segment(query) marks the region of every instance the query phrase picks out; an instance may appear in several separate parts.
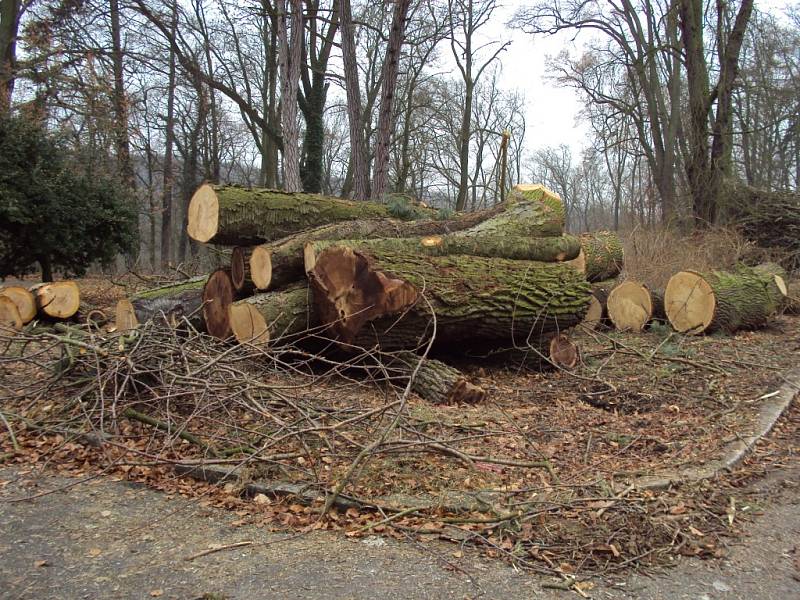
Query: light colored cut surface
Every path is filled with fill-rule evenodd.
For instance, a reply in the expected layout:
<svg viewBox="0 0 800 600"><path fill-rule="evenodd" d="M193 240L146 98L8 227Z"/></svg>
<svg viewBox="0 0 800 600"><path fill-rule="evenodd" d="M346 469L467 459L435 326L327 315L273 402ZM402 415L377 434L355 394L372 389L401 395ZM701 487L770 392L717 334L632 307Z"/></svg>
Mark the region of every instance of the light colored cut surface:
<svg viewBox="0 0 800 600"><path fill-rule="evenodd" d="M258 345L266 345L270 338L267 324L263 316L257 311L255 307L247 303L235 303L228 306L230 324L234 337L241 343L246 343Z"/></svg>
<svg viewBox="0 0 800 600"><path fill-rule="evenodd" d="M36 315L36 308L35 299L32 293L26 288L19 286L10 286L0 289L0 297L7 297L16 305L20 315L23 324L30 322Z"/></svg>
<svg viewBox="0 0 800 600"><path fill-rule="evenodd" d="M613 289L609 295L607 303L608 316L617 330L640 332L651 319L653 310L652 300L649 292L645 286L633 281L626 281Z"/></svg>
<svg viewBox="0 0 800 600"><path fill-rule="evenodd" d="M127 299L122 299L117 302L115 313L115 326L117 331L126 331L134 329L139 325L132 303Z"/></svg>
<svg viewBox="0 0 800 600"><path fill-rule="evenodd" d="M268 247L262 245L254 248L250 258L250 270L253 283L258 290L265 290L269 287L272 277L272 267L271 252Z"/></svg>
<svg viewBox="0 0 800 600"><path fill-rule="evenodd" d="M671 277L667 285L664 298L667 317L675 330L681 333L699 333L708 328L714 318L716 307L716 301L714 293L711 287L699 273L692 271L682 271Z"/></svg>
<svg viewBox="0 0 800 600"><path fill-rule="evenodd" d="M21 330L23 323L19 311L15 303L9 298L4 296L0 296L0 334L2 334L10 329L13 330Z"/></svg>
<svg viewBox="0 0 800 600"><path fill-rule="evenodd" d="M777 287L780 292L784 297L788 296L788 287L783 277L779 275L774 275L774 280Z"/></svg>
<svg viewBox="0 0 800 600"><path fill-rule="evenodd" d="M586 258L583 250L581 249L577 257L574 259L568 261L564 261L564 264L568 265L574 268L581 273L586 273Z"/></svg>
<svg viewBox="0 0 800 600"><path fill-rule="evenodd" d="M217 232L219 215L219 201L213 187L205 183L196 191L191 200L188 209L188 219L187 232L192 239L205 243L211 239Z"/></svg>
<svg viewBox="0 0 800 600"><path fill-rule="evenodd" d="M77 284L73 281L62 281L56 282L40 284L32 288L35 297L38 310L48 316L53 318L66 319L72 317L78 310L80 306L80 293Z"/></svg>
<svg viewBox="0 0 800 600"><path fill-rule="evenodd" d="M593 295L591 298L589 308L583 322L583 325L592 329L596 327L602 319L603 313L603 308L599 300Z"/></svg>

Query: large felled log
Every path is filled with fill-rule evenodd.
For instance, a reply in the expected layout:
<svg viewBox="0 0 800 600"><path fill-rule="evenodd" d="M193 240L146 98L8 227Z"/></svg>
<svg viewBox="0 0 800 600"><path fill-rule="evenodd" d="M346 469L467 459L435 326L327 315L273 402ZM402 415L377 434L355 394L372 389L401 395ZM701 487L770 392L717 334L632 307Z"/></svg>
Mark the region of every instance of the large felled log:
<svg viewBox="0 0 800 600"><path fill-rule="evenodd" d="M651 290L641 283L629 280L624 282L612 289L608 296L606 305L609 318L617 330L624 331L641 332L651 320L665 317L664 308L663 293Z"/></svg>
<svg viewBox="0 0 800 600"><path fill-rule="evenodd" d="M7 286L0 289L0 297L6 297L14 303L18 310L22 324L26 324L35 318L37 312L36 301L31 291L26 288L19 286Z"/></svg>
<svg viewBox="0 0 800 600"><path fill-rule="evenodd" d="M240 246L234 247L231 256L231 279L235 290L241 294L249 294L256 290L266 290L270 285L272 277L272 267L271 252L268 246L264 245L245 247Z"/></svg>
<svg viewBox="0 0 800 600"><path fill-rule="evenodd" d="M130 297L117 302L115 316L115 327L120 331L134 329L140 324L161 317L167 323L174 327L184 318L188 319L193 326L199 330L204 330L204 326L201 309L203 288L207 280L207 275L177 282L140 292Z"/></svg>
<svg viewBox="0 0 800 600"><path fill-rule="evenodd" d="M342 221L394 216L408 219L434 217L437 211L420 207L400 207L370 202L357 202L314 194L292 193L275 190L203 184L192 197L188 210L188 235L198 242L243 246L273 241L298 232L324 224Z"/></svg>
<svg viewBox="0 0 800 600"><path fill-rule="evenodd" d="M278 291L260 294L232 303L229 308L229 319L233 335L239 342L263 345L278 338L289 338L295 334L301 333L317 325L311 302L311 293L306 283Z"/></svg>
<svg viewBox="0 0 800 600"><path fill-rule="evenodd" d="M675 330L682 333L695 334L720 330L731 333L741 329L753 329L765 325L781 306L783 298L775 294L772 279L749 269L742 269L734 273L726 272L700 273L693 271L681 271L669 280L664 297L667 317Z"/></svg>
<svg viewBox="0 0 800 600"><path fill-rule="evenodd" d="M202 290L202 315L206 330L209 335L222 339L226 339L232 335L229 313L229 307L234 300L235 292L229 271L225 269L217 269L210 274Z"/></svg>
<svg viewBox="0 0 800 600"><path fill-rule="evenodd" d="M23 324L17 305L9 298L4 296L0 296L0 335L6 335L10 329L16 331L21 329Z"/></svg>
<svg viewBox="0 0 800 600"><path fill-rule="evenodd" d="M34 296L38 312L41 316L56 319L67 319L75 315L80 307L80 293L78 285L73 281L60 281L56 282L43 283L32 286L30 290Z"/></svg>
<svg viewBox="0 0 800 600"><path fill-rule="evenodd" d="M434 404L477 403L483 401L486 395L485 390L477 384L473 383L459 371L453 367L436 359L426 358L419 366L411 387L412 391L425 400ZM411 352L401 352L394 355L384 357L385 367L390 374L394 383L398 385L405 385L419 363L420 357Z"/></svg>
<svg viewBox="0 0 800 600"><path fill-rule="evenodd" d="M458 235L465 247L470 247L468 240L477 237L484 239L491 237L500 240L506 236L515 239L530 239L530 246L535 246L539 237L555 237L558 241L540 244L549 248L549 254L554 260L564 253L565 259L575 251L575 240L570 236L560 237L563 229L563 215L559 210L560 202L543 203L538 192L529 199L518 194L512 196L507 202L485 211L461 214L451 219L438 221L430 219L404 222L393 219L369 219L331 224L293 235L269 245L272 278L269 289L279 289L286 284L305 279L304 247L307 242L316 241L366 240L404 238L430 238ZM476 247L473 240L471 247Z"/></svg>
<svg viewBox="0 0 800 600"><path fill-rule="evenodd" d="M616 233L607 231L600 231L581 235L581 245L585 258L585 271L587 279L591 282L599 282L617 277L623 269L623 246Z"/></svg>
<svg viewBox="0 0 800 600"><path fill-rule="evenodd" d="M413 348L427 335L432 333L431 309L436 315L437 340L443 345L472 344L492 340L524 341L573 326L583 319L590 300L590 285L573 269L560 263L545 263L467 256L432 257L416 254L384 254L379 257L344 246L334 246L321 251L308 271L320 322L327 325L342 341L373 340L385 348Z"/></svg>

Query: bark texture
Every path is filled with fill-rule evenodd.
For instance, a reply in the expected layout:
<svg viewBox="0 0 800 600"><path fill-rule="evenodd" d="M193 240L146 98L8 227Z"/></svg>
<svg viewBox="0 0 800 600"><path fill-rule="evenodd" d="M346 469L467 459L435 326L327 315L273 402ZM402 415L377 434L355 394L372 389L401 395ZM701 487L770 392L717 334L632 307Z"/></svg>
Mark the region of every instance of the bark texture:
<svg viewBox="0 0 800 600"><path fill-rule="evenodd" d="M486 396L485 390L477 384L473 383L463 374L455 368L435 359L426 358L420 366L412 383L412 391L428 402L435 404L476 403L482 402ZM413 372L420 360L419 356L411 352L401 352L394 355L385 357L385 365L396 385L406 385Z"/></svg>
<svg viewBox="0 0 800 600"><path fill-rule="evenodd" d="M256 340L259 344L275 343L282 338L286 342L293 336L304 332L318 325L313 308L309 287L305 283L279 291L263 293L235 302L231 306L231 325L234 336L241 342Z"/></svg>
<svg viewBox="0 0 800 600"><path fill-rule="evenodd" d="M586 278L591 282L598 282L607 280L617 277L622 270L624 259L622 243L616 233L607 231L599 231L585 234L581 236L581 246L584 253Z"/></svg>
<svg viewBox="0 0 800 600"><path fill-rule="evenodd" d="M203 276L144 291L133 296L119 301L116 308L116 326L118 330L125 330L132 329L141 324L156 318L162 318L173 327L178 325L184 317L198 330L204 330L201 307L202 303L202 291L208 276Z"/></svg>

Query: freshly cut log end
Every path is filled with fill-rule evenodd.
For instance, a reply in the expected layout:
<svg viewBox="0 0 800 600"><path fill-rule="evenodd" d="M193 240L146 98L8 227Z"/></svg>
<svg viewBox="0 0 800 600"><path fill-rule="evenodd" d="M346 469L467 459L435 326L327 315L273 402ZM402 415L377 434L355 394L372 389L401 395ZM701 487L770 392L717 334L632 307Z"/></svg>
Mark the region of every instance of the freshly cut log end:
<svg viewBox="0 0 800 600"><path fill-rule="evenodd" d="M540 202L549 208L554 214L559 215L563 220L565 217L565 210L562 199L558 194L541 184L517 184L512 189L511 198L517 197L525 199L527 201L535 201Z"/></svg>
<svg viewBox="0 0 800 600"><path fill-rule="evenodd" d="M12 301L16 306L19 312L23 324L26 324L35 318L37 312L36 303L34 296L28 289L20 286L10 286L0 289L0 297L6 297Z"/></svg>
<svg viewBox="0 0 800 600"><path fill-rule="evenodd" d="M61 281L55 282L38 284L32 287L31 291L34 295L38 311L45 316L57 319L68 319L76 314L80 306L80 292L77 284L73 281Z"/></svg>
<svg viewBox="0 0 800 600"><path fill-rule="evenodd" d="M634 281L625 281L610 292L607 302L607 309L609 318L617 330L624 331L641 332L653 318L663 317L663 301L660 294L652 292L644 285Z"/></svg>
<svg viewBox="0 0 800 600"><path fill-rule="evenodd" d="M202 184L193 196L188 207L188 222L187 231L189 236L198 242L205 243L212 239L218 231L219 219L219 199L213 187L207 184Z"/></svg>
<svg viewBox="0 0 800 600"><path fill-rule="evenodd" d="M741 329L753 329L764 326L779 309L785 298L776 292L774 280L751 269L743 269L732 273L724 272L702 273L691 271L679 272L669 280L665 293L665 305L667 317L674 328L681 333L696 334L720 330L732 333Z"/></svg>
<svg viewBox="0 0 800 600"><path fill-rule="evenodd" d="M624 255L623 246L616 233L608 231L599 231L581 235L581 245L585 258L585 271L587 278L590 282L597 282L614 278L618 276L622 270L624 262Z"/></svg>
<svg viewBox="0 0 800 600"><path fill-rule="evenodd" d="M266 346L270 341L269 329L265 319L253 305L249 303L233 303L228 307L230 325L233 335L239 343L246 343L261 346Z"/></svg>
<svg viewBox="0 0 800 600"><path fill-rule="evenodd" d="M266 245L251 247L235 246L231 256L231 277L235 290L240 293L250 293L255 290L265 290L269 287L272 276L272 269L271 252Z"/></svg>
<svg viewBox="0 0 800 600"><path fill-rule="evenodd" d="M570 369L574 368L577 364L579 359L579 354L577 346L569 340L565 334L560 334L553 337L549 344L549 358L551 363L556 366L561 368Z"/></svg>
<svg viewBox="0 0 800 600"><path fill-rule="evenodd" d="M363 255L346 246L335 246L325 250L318 256L312 256L306 266L306 271L313 274L313 280L320 292L319 297L326 301L317 302L319 318L324 324L335 324L336 331L344 341L352 341L363 325L379 316L397 314L415 304L419 295L412 284L404 280L391 277L379 270L371 269L368 259Z"/></svg>
<svg viewBox="0 0 800 600"><path fill-rule="evenodd" d="M261 290L269 289L272 278L272 267L271 252L268 247L261 245L252 249L249 260L250 275L256 289Z"/></svg>
<svg viewBox="0 0 800 600"><path fill-rule="evenodd" d="M608 315L607 307L607 303L610 293L618 284L617 280L609 280L607 281L599 282L592 285L592 297L590 305L582 325L586 328L594 330L600 327L606 327L611 325Z"/></svg>
<svg viewBox="0 0 800 600"><path fill-rule="evenodd" d="M580 273L586 274L587 268L586 256L582 248L575 259L564 261L564 264L568 265Z"/></svg>
<svg viewBox="0 0 800 600"><path fill-rule="evenodd" d="M593 294L590 304L583 322L583 326L593 329L597 328L604 318L606 314L606 309L599 299Z"/></svg>
<svg viewBox="0 0 800 600"><path fill-rule="evenodd" d="M202 312L207 332L211 335L220 339L227 339L232 333L228 309L234 298L234 288L228 271L223 268L212 272L203 288L202 297L203 305Z"/></svg>
<svg viewBox="0 0 800 600"><path fill-rule="evenodd" d="M115 313L115 327L118 332L127 331L135 329L138 327L139 323L133 304L129 299L122 299L117 302Z"/></svg>
<svg viewBox="0 0 800 600"><path fill-rule="evenodd" d="M9 298L4 296L0 296L0 335L6 333L10 330L18 331L22 329L23 324L22 319L16 304Z"/></svg>

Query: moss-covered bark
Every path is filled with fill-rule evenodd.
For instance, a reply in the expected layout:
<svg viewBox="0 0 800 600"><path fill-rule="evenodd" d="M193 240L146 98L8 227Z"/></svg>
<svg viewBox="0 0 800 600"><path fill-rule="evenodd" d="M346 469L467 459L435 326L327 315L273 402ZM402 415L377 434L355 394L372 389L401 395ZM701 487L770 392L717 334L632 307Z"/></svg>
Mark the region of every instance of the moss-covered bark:
<svg viewBox="0 0 800 600"><path fill-rule="evenodd" d="M282 290L257 294L251 297L235 302L238 306L246 304L252 306L262 319L269 334L269 338L271 342L283 337L288 337L304 332L318 324L315 315L311 298L311 292L307 284L303 283Z"/></svg>
<svg viewBox="0 0 800 600"><path fill-rule="evenodd" d="M586 279L591 282L597 282L611 279L617 277L622 270L624 260L622 243L616 233L607 231L600 231L581 235L581 244L585 257Z"/></svg>
<svg viewBox="0 0 800 600"><path fill-rule="evenodd" d="M356 340L369 344L374 340L384 348L413 348L423 339L433 334L435 313L436 339L443 345L476 343L488 340L501 340L523 344L531 337L539 338L543 333L567 329L582 320L590 302L590 286L579 273L565 265L468 256L431 257L412 253L384 254L379 257L335 245L323 251L309 275L319 316L344 341Z"/></svg>
<svg viewBox="0 0 800 600"><path fill-rule="evenodd" d="M412 383L412 391L425 400L434 404L475 403L481 402L486 396L485 389L473 383L459 371L453 367L436 359L426 358L419 367ZM393 355L387 355L383 359L386 368L396 385L405 385L419 363L421 357L411 352L401 352Z"/></svg>

